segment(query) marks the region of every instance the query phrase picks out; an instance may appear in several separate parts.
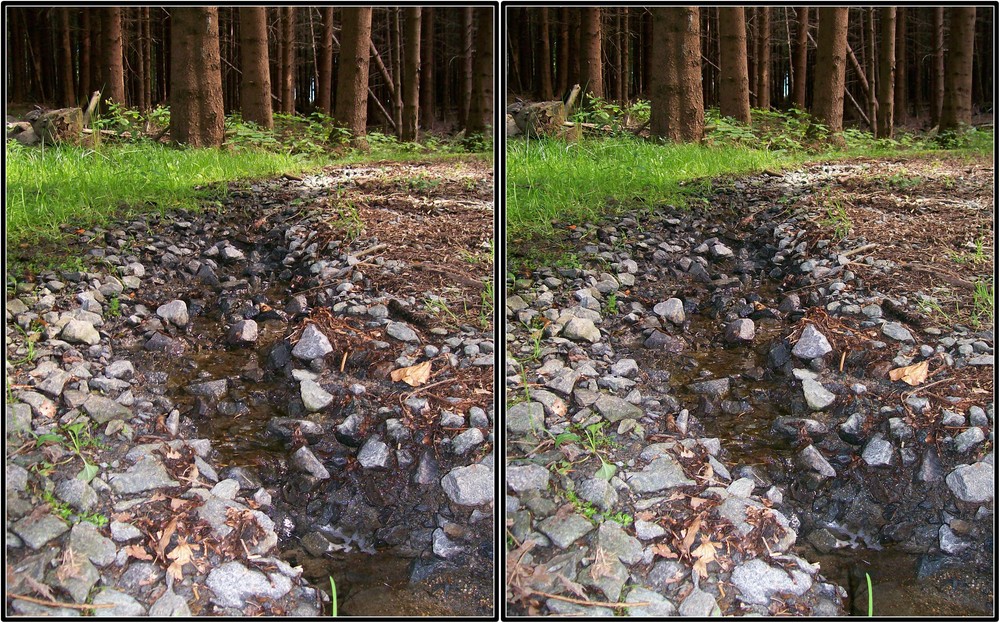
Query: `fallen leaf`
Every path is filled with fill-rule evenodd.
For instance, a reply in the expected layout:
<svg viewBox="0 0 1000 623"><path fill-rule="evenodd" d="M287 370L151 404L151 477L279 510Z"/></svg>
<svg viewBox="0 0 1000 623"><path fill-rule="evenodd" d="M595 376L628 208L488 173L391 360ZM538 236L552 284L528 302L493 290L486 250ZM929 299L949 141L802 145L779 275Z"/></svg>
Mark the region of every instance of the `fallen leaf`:
<svg viewBox="0 0 1000 623"><path fill-rule="evenodd" d="M707 499L692 496L690 499L690 504L692 509L696 509L708 501Z"/></svg>
<svg viewBox="0 0 1000 623"><path fill-rule="evenodd" d="M50 601L54 600L50 587L36 580L28 574L23 576L28 586L37 594Z"/></svg>
<svg viewBox="0 0 1000 623"><path fill-rule="evenodd" d="M717 545L708 539L703 539L700 545L692 552L692 556L696 559L693 567L698 574L702 579L706 578L708 574L707 569L708 564L716 560L716 553Z"/></svg>
<svg viewBox="0 0 1000 623"><path fill-rule="evenodd" d="M680 550L682 554L686 555L690 552L690 548L693 543L701 524L702 517L700 515L695 518L685 531L685 536L680 546Z"/></svg>
<svg viewBox="0 0 1000 623"><path fill-rule="evenodd" d="M645 521L651 521L657 515L653 511L647 510L636 513L635 517L640 520Z"/></svg>
<svg viewBox="0 0 1000 623"><path fill-rule="evenodd" d="M153 556L147 552L147 551L143 546L136 544L126 546L125 551L128 556L141 560L152 560Z"/></svg>
<svg viewBox="0 0 1000 623"><path fill-rule="evenodd" d="M183 580L183 566L188 563L194 564L193 556L194 558L193 550L198 548L197 544L193 547L187 543L186 539L180 538L177 546L167 555L167 558L173 561L168 568L166 572L176 580Z"/></svg>
<svg viewBox="0 0 1000 623"><path fill-rule="evenodd" d="M415 387L425 384L429 380L432 362L428 360L415 365L398 369L391 372L390 376L393 382L398 382L401 380L405 382L409 385Z"/></svg>
<svg viewBox="0 0 1000 623"><path fill-rule="evenodd" d="M912 386L916 386L925 382L928 375L929 362L925 360L919 363L890 370L889 376L892 381L902 380Z"/></svg>
<svg viewBox="0 0 1000 623"><path fill-rule="evenodd" d="M177 519L176 517L171 520L160 534L157 545L157 551L161 558L164 554L166 546L169 544L171 537L176 529Z"/></svg>
<svg viewBox="0 0 1000 623"><path fill-rule="evenodd" d="M170 504L171 510L176 510L180 508L189 503L189 501L181 498L170 498Z"/></svg>
<svg viewBox="0 0 1000 623"><path fill-rule="evenodd" d="M673 552L667 544L663 543L657 543L652 548L654 555L670 559L674 559L679 557L677 553Z"/></svg>
<svg viewBox="0 0 1000 623"><path fill-rule="evenodd" d="M556 574L557 578L563 586L565 588L581 599L588 599L584 588L581 584L571 581L561 574Z"/></svg>
<svg viewBox="0 0 1000 623"><path fill-rule="evenodd" d="M64 550L61 563L56 572L56 577L60 582L64 582L70 578L79 577L81 565L76 559L76 554L72 548L68 548Z"/></svg>

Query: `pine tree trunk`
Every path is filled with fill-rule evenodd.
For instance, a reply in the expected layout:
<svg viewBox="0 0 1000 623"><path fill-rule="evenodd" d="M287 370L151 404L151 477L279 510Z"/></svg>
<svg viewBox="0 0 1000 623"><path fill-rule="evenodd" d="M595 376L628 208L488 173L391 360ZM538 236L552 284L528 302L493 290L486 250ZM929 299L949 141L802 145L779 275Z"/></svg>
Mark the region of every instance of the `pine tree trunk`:
<svg viewBox="0 0 1000 623"><path fill-rule="evenodd" d="M582 10L582 27L580 31L580 46L581 50L580 61L580 72L584 93L597 97L604 97L604 84L603 80L601 40L602 36L600 7L587 7Z"/></svg>
<svg viewBox="0 0 1000 623"><path fill-rule="evenodd" d="M401 19L402 8L396 6L392 11L391 29L392 39L391 49L392 53L392 67L394 83L394 104L393 111L395 128L398 136L402 129L403 93L402 79L403 71L403 35Z"/></svg>
<svg viewBox="0 0 1000 623"><path fill-rule="evenodd" d="M79 39L79 51L78 55L79 63L79 87L77 93L77 97L78 101L83 101L88 99L92 91L91 78L91 30L90 21L91 9L84 8L80 12L80 19L81 29ZM12 60L17 57L11 56Z"/></svg>
<svg viewBox="0 0 1000 623"><path fill-rule="evenodd" d="M72 9L66 8L59 9L60 30L61 72L62 70L63 102L64 106L69 107L74 106L76 99L75 94L73 57L69 21L69 14Z"/></svg>
<svg viewBox="0 0 1000 623"><path fill-rule="evenodd" d="M877 88L878 57L876 50L875 7L871 7L865 10L867 21L867 58L866 67L868 86L869 117L874 135L878 134L878 126L879 106Z"/></svg>
<svg viewBox="0 0 1000 623"><path fill-rule="evenodd" d="M652 74L649 89L651 101L650 134L672 142L697 141L701 139L704 129L704 117L701 78L700 10L696 7L656 7L651 9L652 19L651 63L659 69Z"/></svg>
<svg viewBox="0 0 1000 623"><path fill-rule="evenodd" d="M896 13L896 82L894 90L894 110L895 124L900 125L906 123L908 116L908 101L907 90L908 86L907 37L907 9L899 6Z"/></svg>
<svg viewBox="0 0 1000 623"><path fill-rule="evenodd" d="M243 119L268 129L273 128L273 123L267 29L266 7L239 7L242 84L240 89L241 97L240 105Z"/></svg>
<svg viewBox="0 0 1000 623"><path fill-rule="evenodd" d="M331 103L333 67L334 7L322 7L322 18L323 30L321 38L318 63L317 106L322 113L327 115L331 115Z"/></svg>
<svg viewBox="0 0 1000 623"><path fill-rule="evenodd" d="M960 131L972 123L972 87L973 77L972 73L976 10L974 6L955 8L949 7L947 11L949 26L948 50L945 61L944 91L941 116L940 132Z"/></svg>
<svg viewBox="0 0 1000 623"><path fill-rule="evenodd" d="M402 123L400 130L400 140L405 141L415 141L417 136L419 104L420 64L420 45L421 11L420 7L405 7L404 12L403 55L402 75L403 98Z"/></svg>
<svg viewBox="0 0 1000 623"><path fill-rule="evenodd" d="M146 41L143 36L143 10L148 7L138 7L136 11L135 38L137 51L135 67L135 91L137 107L140 111L145 111L149 109L149 105L145 89L146 77L144 61Z"/></svg>
<svg viewBox="0 0 1000 623"><path fill-rule="evenodd" d="M103 75L105 88L102 99L106 101L111 101L120 105L125 106L125 94L122 49L121 9L116 7L103 8L102 35L104 39Z"/></svg>
<svg viewBox="0 0 1000 623"><path fill-rule="evenodd" d="M881 45L879 52L880 61L878 81L878 100L879 112L876 124L877 129L876 136L882 138L891 138L893 134L894 118L894 98L896 63L895 35L896 29L896 7L882 7L880 11Z"/></svg>
<svg viewBox="0 0 1000 623"><path fill-rule="evenodd" d="M770 65L771 61L770 46L770 34L771 30L770 7L763 6L758 9L759 23L758 27L757 70L757 107L766 110L770 108Z"/></svg>
<svg viewBox="0 0 1000 623"><path fill-rule="evenodd" d="M569 20L570 10L565 7L559 7L559 12L558 37L556 55L556 72L557 80L556 91L560 99L564 98L570 87L570 66L569 47L570 43L569 26Z"/></svg>
<svg viewBox="0 0 1000 623"><path fill-rule="evenodd" d="M539 96L541 101L548 101L554 99L552 80L552 63L549 31L550 27L548 11L548 7L539 7L539 28L537 61L539 80Z"/></svg>
<svg viewBox="0 0 1000 623"><path fill-rule="evenodd" d="M579 84L583 85L585 78L581 73L581 38L582 16L583 10L578 8L573 8L569 10L569 35L568 58L567 68L568 70L568 80L567 89L572 89L574 84ZM562 94L565 98L566 93Z"/></svg>
<svg viewBox="0 0 1000 623"><path fill-rule="evenodd" d="M477 134L491 134L493 119L493 36L494 30L493 9L489 7L476 7L476 53L472 96L468 122L466 128L466 136L470 137Z"/></svg>
<svg viewBox="0 0 1000 623"><path fill-rule="evenodd" d="M172 9L171 58L171 136L174 142L195 147L213 147L222 145L224 137L224 121L217 9L213 7L178 7Z"/></svg>
<svg viewBox="0 0 1000 623"><path fill-rule="evenodd" d="M751 120L750 111L749 78L747 62L746 22L744 7L719 7L720 67L721 71L720 90L720 115L730 117L741 123L749 124Z"/></svg>
<svg viewBox="0 0 1000 623"><path fill-rule="evenodd" d="M813 113L815 118L824 125L831 134L840 133L843 128L844 95L848 17L848 7L823 7L818 9L818 28L816 62L816 69L814 79L814 102Z"/></svg>
<svg viewBox="0 0 1000 623"><path fill-rule="evenodd" d="M435 85L434 62L434 8L424 6L421 10L420 78L419 95L420 125L425 131L430 131L434 124L434 103Z"/></svg>
<svg viewBox="0 0 1000 623"><path fill-rule="evenodd" d="M294 114L295 110L294 91L296 61L295 56L295 11L293 7L287 6L281 8L281 75L280 86L281 112L288 114Z"/></svg>
<svg viewBox="0 0 1000 623"><path fill-rule="evenodd" d="M344 7L342 11L342 29L337 78L338 82L335 115L337 121L351 133L353 147L365 149L367 146L366 136L370 53L371 41L372 7Z"/></svg>
<svg viewBox="0 0 1000 623"><path fill-rule="evenodd" d="M153 41L151 35L151 28L149 7L142 7L141 13L142 33L142 38L144 42L142 61L143 66L144 80L142 87L143 91L143 98L147 104L147 108L151 110L155 106L153 90L153 77L152 54Z"/></svg>
<svg viewBox="0 0 1000 623"><path fill-rule="evenodd" d="M944 55L944 7L934 7L933 15L932 35L933 39L931 95L931 126L936 127L940 123L944 90L944 74L945 70Z"/></svg>
<svg viewBox="0 0 1000 623"><path fill-rule="evenodd" d="M632 79L632 64L630 26L630 14L628 5L621 8L622 14L622 26L620 46L622 50L621 67L623 100L629 101L631 97Z"/></svg>
<svg viewBox="0 0 1000 623"><path fill-rule="evenodd" d="M807 73L808 41L810 11L810 7L797 7L796 12L798 23L796 35L795 57L793 63L793 104L798 110L806 111Z"/></svg>
<svg viewBox="0 0 1000 623"><path fill-rule="evenodd" d="M610 71L608 74L609 79L607 89L609 99L617 101L622 101L621 88L621 69L620 65L621 57L620 44L621 20L621 16L619 7L612 7L608 9L612 14L608 21L613 21L613 27L610 33L606 32L605 43L608 53Z"/></svg>
<svg viewBox="0 0 1000 623"><path fill-rule="evenodd" d="M462 60L459 91L460 99L458 119L458 125L462 128L466 127L472 91L474 51L473 41L474 29L474 15L472 7L462 7L461 31L462 35Z"/></svg>

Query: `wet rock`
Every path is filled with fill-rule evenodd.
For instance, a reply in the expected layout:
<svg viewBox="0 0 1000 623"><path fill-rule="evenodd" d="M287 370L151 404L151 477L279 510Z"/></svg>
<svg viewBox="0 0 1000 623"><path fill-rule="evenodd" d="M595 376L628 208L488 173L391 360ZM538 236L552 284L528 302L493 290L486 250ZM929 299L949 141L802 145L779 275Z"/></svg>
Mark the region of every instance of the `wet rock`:
<svg viewBox="0 0 1000 623"><path fill-rule="evenodd" d="M365 469L384 469L388 468L391 455L390 448L383 442L375 438L370 438L361 448L357 456L359 464Z"/></svg>
<svg viewBox="0 0 1000 623"><path fill-rule="evenodd" d="M882 334L894 340L914 345L915 341L910 331L898 323L892 322L886 322L881 329Z"/></svg>
<svg viewBox="0 0 1000 623"><path fill-rule="evenodd" d="M53 539L68 531L69 527L65 522L51 514L47 513L36 519L30 515L14 523L11 530L27 544L32 550L37 550Z"/></svg>
<svg viewBox="0 0 1000 623"><path fill-rule="evenodd" d="M677 298L671 298L655 305L653 309L654 313L677 325L683 324L685 320L685 315L682 301Z"/></svg>
<svg viewBox="0 0 1000 623"><path fill-rule="evenodd" d="M802 595L812 587L812 579L808 574L798 569L787 570L783 568L771 566L759 559L754 559L734 567L731 577L731 581L740 593L740 598L747 603L762 605L769 605L772 595L780 593L787 593L795 595Z"/></svg>
<svg viewBox="0 0 1000 623"><path fill-rule="evenodd" d="M746 318L733 321L726 326L725 333L725 340L730 343L737 343L752 342L755 335L755 326L753 321Z"/></svg>
<svg viewBox="0 0 1000 623"><path fill-rule="evenodd" d="M155 314L166 322L182 328L188 324L189 320L189 315L187 305L184 301L175 299L158 307Z"/></svg>
<svg viewBox="0 0 1000 623"><path fill-rule="evenodd" d="M156 332L145 342L144 347L145 350L158 352L173 352L175 348L174 340L168 336L160 332Z"/></svg>
<svg viewBox="0 0 1000 623"><path fill-rule="evenodd" d="M644 411L640 408L620 398L606 394L602 394L594 404L594 408L610 422L617 422L624 419L639 419L644 415Z"/></svg>
<svg viewBox="0 0 1000 623"><path fill-rule="evenodd" d="M454 468L442 479L441 484L447 496L454 504L473 506L494 501L494 471L485 465L478 463L472 465Z"/></svg>
<svg viewBox="0 0 1000 623"><path fill-rule="evenodd" d="M258 338L258 326L255 320L250 319L246 319L237 322L231 327L227 337L228 343L239 346L255 343Z"/></svg>
<svg viewBox="0 0 1000 623"><path fill-rule="evenodd" d="M185 387L185 391L192 395L204 397L212 400L217 401L224 397L228 391L228 380L224 378L215 380L191 384Z"/></svg>
<svg viewBox="0 0 1000 623"><path fill-rule="evenodd" d="M93 587L100 578L100 574L91 562L85 558L75 560L76 569L73 574L62 576L56 572L51 572L47 578L49 582L69 593L75 603L82 604L87 600Z"/></svg>
<svg viewBox="0 0 1000 623"><path fill-rule="evenodd" d="M635 564L642 560L643 554L643 547L638 539L627 534L617 522L610 520L606 520L598 527L597 546L609 554L616 556L625 565Z"/></svg>
<svg viewBox="0 0 1000 623"><path fill-rule="evenodd" d="M614 488L607 480L600 478L588 478L578 485L577 493L580 498L592 503L603 511L607 511L614 507L618 501L618 493Z"/></svg>
<svg viewBox="0 0 1000 623"><path fill-rule="evenodd" d="M122 473L111 474L109 483L116 493L123 494L132 494L159 488L179 486L178 482L170 478L163 464L151 455L145 455L131 468Z"/></svg>
<svg viewBox="0 0 1000 623"><path fill-rule="evenodd" d="M96 423L103 424L115 419L119 419L127 421L133 416L131 410L115 401L105 397L94 394L92 394L87 399L82 408Z"/></svg>
<svg viewBox="0 0 1000 623"><path fill-rule="evenodd" d="M832 347L826 337L812 324L807 324L803 329L798 341L792 349L792 354L802 359L812 359L821 357L832 351Z"/></svg>
<svg viewBox="0 0 1000 623"><path fill-rule="evenodd" d="M712 617L716 617L721 615L721 611L715 599L711 594L696 588L689 593L687 597L683 600L678 609L679 617L697 618Z"/></svg>
<svg viewBox="0 0 1000 623"><path fill-rule="evenodd" d="M921 482L934 482L943 479L943 470L937 454L933 448L927 448L924 452L917 476Z"/></svg>
<svg viewBox="0 0 1000 623"><path fill-rule="evenodd" d="M98 496L92 487L82 480L75 478L69 478L60 482L55 489L55 495L60 499L81 512L87 512L97 504L98 500Z"/></svg>
<svg viewBox="0 0 1000 623"><path fill-rule="evenodd" d="M655 459L642 471L626 473L626 480L632 490L638 493L654 493L665 489L694 484L694 482L686 477L680 465L672 456L662 455Z"/></svg>
<svg viewBox="0 0 1000 623"><path fill-rule="evenodd" d="M463 552L464 548L450 539L442 528L438 528L433 532L432 539L432 550L435 555L441 558L447 559L452 558Z"/></svg>
<svg viewBox="0 0 1000 623"><path fill-rule="evenodd" d="M955 451L961 454L968 452L977 446L985 440L985 435L981 428L973 426L967 429L961 433L954 437Z"/></svg>
<svg viewBox="0 0 1000 623"><path fill-rule="evenodd" d="M650 336L644 342L644 346L649 349L656 350L661 350L670 353L677 354L683 352L685 344L682 339L669 335L658 330L654 330Z"/></svg>
<svg viewBox="0 0 1000 623"><path fill-rule="evenodd" d="M521 492L531 490L542 490L547 489L549 482L550 474L548 470L539 465L530 464L528 465L514 465L508 466L505 476L507 486L512 490L516 492Z"/></svg>
<svg viewBox="0 0 1000 623"><path fill-rule="evenodd" d="M630 617L644 617L649 618L672 617L677 616L678 612L676 606L669 600L660 594L646 588L640 587L636 587L631 589L627 594L624 601L627 603L646 603L649 605L632 607L628 608L628 613Z"/></svg>
<svg viewBox="0 0 1000 623"><path fill-rule="evenodd" d="M357 413L352 413L340 424L335 427L336 435L337 440L346 445L353 447L360 446L364 438L361 432L361 428L364 422L363 416Z"/></svg>
<svg viewBox="0 0 1000 623"><path fill-rule="evenodd" d="M814 439L818 439L829 432L828 426L816 420L807 418L778 417L772 425L772 430L790 439L797 439L801 430Z"/></svg>
<svg viewBox="0 0 1000 623"><path fill-rule="evenodd" d="M80 320L70 320L63 328L59 336L67 342L94 345L100 343L100 335L92 323Z"/></svg>
<svg viewBox="0 0 1000 623"><path fill-rule="evenodd" d="M176 594L172 590L168 590L150 607L149 616L154 618L177 617L189 617L191 614L188 606L186 600L182 597Z"/></svg>
<svg viewBox="0 0 1000 623"><path fill-rule="evenodd" d="M265 575L258 571L251 570L236 561L226 563L211 570L206 580L206 585L213 593L212 602L224 607L233 608L242 608L249 599L265 598L275 600L281 598L291 590L291 580L280 573L272 572Z"/></svg>
<svg viewBox="0 0 1000 623"><path fill-rule="evenodd" d="M135 370L131 361L125 360L119 360L106 365L104 372L105 376L109 378L126 380L131 379L135 376Z"/></svg>
<svg viewBox="0 0 1000 623"><path fill-rule="evenodd" d="M976 503L983 503L993 500L995 485L994 466L985 462L978 462L970 465L961 465L946 476L946 483L954 495L959 499L965 502Z"/></svg>
<svg viewBox="0 0 1000 623"><path fill-rule="evenodd" d="M892 465L894 458L894 453L893 444L884 438L879 433L871 439L865 447L861 458L869 465L875 467Z"/></svg>
<svg viewBox="0 0 1000 623"><path fill-rule="evenodd" d="M531 433L537 433L544 430L544 409L543 405L537 402L522 402L509 407L506 417L507 423L507 430L511 433L521 435Z"/></svg>
<svg viewBox="0 0 1000 623"><path fill-rule="evenodd" d="M565 549L594 529L593 524L582 516L576 513L572 513L564 517L554 515L546 518L537 524L537 528L551 540L554 545L560 549Z"/></svg>
<svg viewBox="0 0 1000 623"><path fill-rule="evenodd" d="M292 455L291 460L292 465L301 471L310 475L320 480L324 480L330 478L330 474L323 464L313 453L307 446L302 446Z"/></svg>
<svg viewBox="0 0 1000 623"><path fill-rule="evenodd" d="M569 320L563 329L562 335L568 339L576 341L588 341L594 343L601 341L601 335L600 331L595 325L593 320L584 318L574 317Z"/></svg>
<svg viewBox="0 0 1000 623"><path fill-rule="evenodd" d="M970 546L964 541L957 536L948 525L942 524L939 530L939 545L942 551L952 555L957 554Z"/></svg>
<svg viewBox="0 0 1000 623"><path fill-rule="evenodd" d="M728 378L714 379L692 383L688 385L688 389L693 393L705 395L713 399L718 400L724 397L729 393L730 387L730 379Z"/></svg>
<svg viewBox="0 0 1000 623"><path fill-rule="evenodd" d="M853 445L859 445L863 443L865 438L864 429L865 418L862 413L857 412L850 415L846 421L841 424L838 428L840 438L846 442Z"/></svg>
<svg viewBox="0 0 1000 623"><path fill-rule="evenodd" d="M333 401L334 396L323 389L319 384L314 381L306 379L300 383L300 393L301 399L307 411L312 412L318 411L329 405Z"/></svg>
<svg viewBox="0 0 1000 623"><path fill-rule="evenodd" d="M389 336L401 341L414 343L419 342L419 338L413 329L404 323L398 322L390 322L386 328L386 332Z"/></svg>
<svg viewBox="0 0 1000 623"><path fill-rule="evenodd" d="M432 453L428 451L422 454L417 466L417 468L413 475L413 482L420 485L430 485L439 482L440 478L440 471Z"/></svg>
<svg viewBox="0 0 1000 623"><path fill-rule="evenodd" d="M319 357L323 357L333 351L333 349L327 337L313 324L308 324L303 331L299 340L291 352L292 355L302 360L308 361Z"/></svg>
<svg viewBox="0 0 1000 623"><path fill-rule="evenodd" d="M836 472L827 460L814 445L809 445L798 454L798 460L800 464L809 469L824 477L831 478L836 477Z"/></svg>
<svg viewBox="0 0 1000 623"><path fill-rule="evenodd" d="M819 411L825 409L831 405L836 399L836 395L826 389L818 381L807 378L802 381L803 394L807 404L812 411Z"/></svg>
<svg viewBox="0 0 1000 623"><path fill-rule="evenodd" d="M146 615L146 610L144 606L128 594L109 588L104 588L93 599L92 603L96 605L111 605L111 608L102 608L96 611L103 617L137 617Z"/></svg>
<svg viewBox="0 0 1000 623"><path fill-rule="evenodd" d="M471 450L482 444L485 439L482 431L477 428L470 428L456 436L452 441L452 452L456 455L462 456L466 454Z"/></svg>

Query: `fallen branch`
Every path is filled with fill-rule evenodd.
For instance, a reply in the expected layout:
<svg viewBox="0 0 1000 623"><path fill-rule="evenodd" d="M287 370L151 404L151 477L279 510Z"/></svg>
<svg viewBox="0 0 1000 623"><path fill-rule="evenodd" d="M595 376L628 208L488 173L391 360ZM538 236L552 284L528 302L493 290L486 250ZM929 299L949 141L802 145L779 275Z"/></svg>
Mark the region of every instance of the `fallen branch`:
<svg viewBox="0 0 1000 623"><path fill-rule="evenodd" d="M648 606L652 602L635 602L627 603L594 601L567 597L560 595L538 591L532 593L538 595L545 597L579 605L618 608Z"/></svg>
<svg viewBox="0 0 1000 623"><path fill-rule="evenodd" d="M879 244L872 243L846 251L839 254L845 257L851 257L858 254L877 248Z"/></svg>
<svg viewBox="0 0 1000 623"><path fill-rule="evenodd" d="M44 606L53 607L68 608L82 610L106 608L110 608L115 606L115 604L73 604L40 599L13 593L7 593L6 596L13 599L17 599Z"/></svg>

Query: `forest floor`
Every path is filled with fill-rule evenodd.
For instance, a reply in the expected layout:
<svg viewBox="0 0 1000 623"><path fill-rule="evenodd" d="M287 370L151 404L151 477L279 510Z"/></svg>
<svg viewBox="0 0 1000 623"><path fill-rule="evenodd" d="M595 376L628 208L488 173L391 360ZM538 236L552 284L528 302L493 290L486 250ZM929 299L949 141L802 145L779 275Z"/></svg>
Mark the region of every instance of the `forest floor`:
<svg viewBox="0 0 1000 623"><path fill-rule="evenodd" d="M129 213L90 226L63 225L66 257L33 262L27 247L18 252L34 272L7 275L6 612L43 615L315 615L328 613L331 582L336 582L340 614L483 616L494 610L493 327L493 163L473 156L443 160L342 165L272 180L233 183L206 208Z"/></svg>
<svg viewBox="0 0 1000 623"><path fill-rule="evenodd" d="M874 613L946 616L989 615L992 596L995 403L994 304L995 201L992 157L943 153L839 160L773 173L705 180L684 207L614 205L614 214L591 222L559 226L558 259L538 266L537 244L525 246L528 263L512 247L507 287L506 598L509 613L681 616L867 613L866 574L873 582Z"/></svg>

